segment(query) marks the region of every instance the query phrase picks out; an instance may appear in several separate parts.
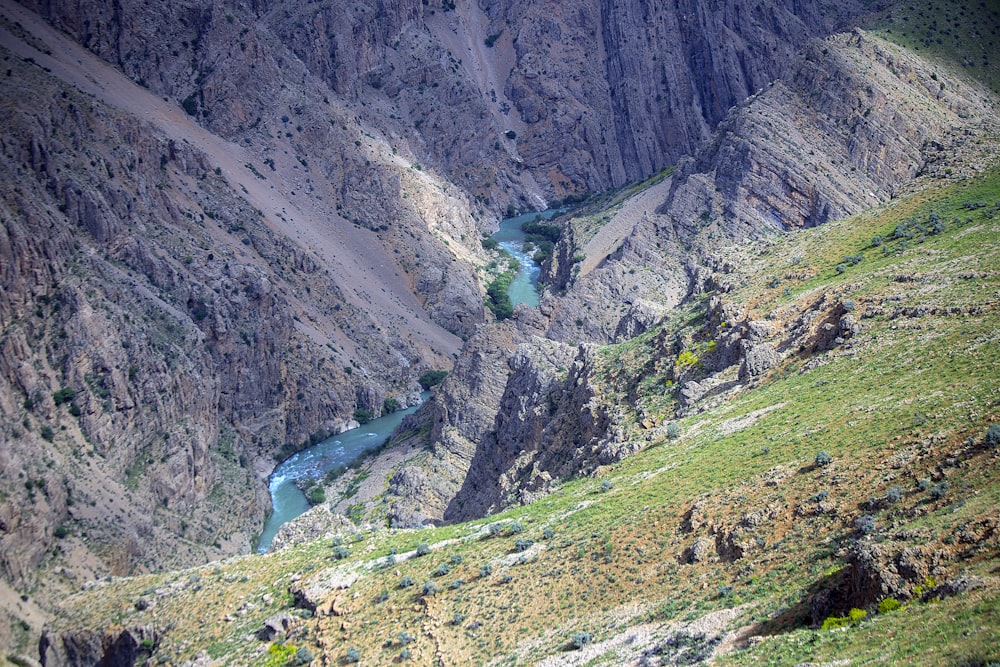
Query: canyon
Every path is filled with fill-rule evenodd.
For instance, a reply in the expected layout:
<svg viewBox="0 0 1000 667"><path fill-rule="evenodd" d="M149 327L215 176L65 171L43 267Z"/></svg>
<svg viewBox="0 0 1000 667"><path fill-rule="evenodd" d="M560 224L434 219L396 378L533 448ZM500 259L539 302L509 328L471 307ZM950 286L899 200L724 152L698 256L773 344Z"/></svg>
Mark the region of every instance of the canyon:
<svg viewBox="0 0 1000 667"><path fill-rule="evenodd" d="M269 508L266 480L277 460L371 416L419 402L422 373L449 369L448 378L378 453L327 485L326 502L287 528L281 551L355 528L407 529L472 521L544 499L572 479L587 479L676 435L670 426L749 392L798 355L849 348L862 326L841 301L827 296L795 313L767 318L730 299L757 250L781 243L782 236L891 206L933 183L978 179L996 166L997 94L986 82L1000 60L995 36L1000 14L988 4L961 14L964 30L983 30L983 65L957 65L898 43L894 3L580 2L306 1L175 2L0 0L3 102L0 233L0 485L0 645L34 645L57 600L102 579L172 571L251 552ZM539 308L519 306L511 319L497 322L483 298L503 256L483 244L502 217L571 202L579 206L558 221L562 236L544 263ZM607 347L639 339L657 354L635 377L608 376ZM73 664L74 640L47 635L48 664ZM668 331L665 321L699 303L705 326ZM647 375L674 391L673 407L647 405ZM775 277L776 285L820 274L805 256ZM85 633L79 643L96 662L103 640ZM157 644L161 635L134 631L121 642Z"/></svg>

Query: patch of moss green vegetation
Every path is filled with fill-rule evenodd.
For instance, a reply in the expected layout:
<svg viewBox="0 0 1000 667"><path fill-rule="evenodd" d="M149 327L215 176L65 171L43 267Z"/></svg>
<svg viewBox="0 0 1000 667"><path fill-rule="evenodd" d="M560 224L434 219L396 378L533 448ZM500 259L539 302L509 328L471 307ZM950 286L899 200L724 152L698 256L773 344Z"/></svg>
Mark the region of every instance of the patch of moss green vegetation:
<svg viewBox="0 0 1000 667"><path fill-rule="evenodd" d="M1000 303L1000 170L974 180L938 185L877 211L735 250L744 254L736 289L720 297L743 307L747 317L789 327L818 303L847 310L863 324L851 345L822 350L790 350L782 364L756 383L703 411L676 418L677 396L666 381L680 371L698 374L718 350L708 334L710 295L690 301L662 326L624 343L600 349L595 359L598 400L621 406L626 436L644 444L640 453L588 476L564 481L554 492L529 505L463 524L409 531L363 530L343 544L320 540L263 556L245 557L183 572L103 582L69 600L55 626L152 624L164 630L155 659L180 665L207 649L219 664L263 664L304 648L331 663L355 657L362 664L392 663L405 654L419 664L486 664L498 658L528 664L587 645L593 664L617 664L609 639L626 637L639 624L680 624L726 612L726 628L758 639L715 658L722 664L791 664L849 659L858 664L985 664L999 659L1000 589L996 575L1000 554L995 537L970 538L970 526L992 525L1000 500L997 455L984 434L1000 420L998 310ZM842 584L851 571L844 554L860 539L889 542L904 534L919 535L919 544L944 553L943 574L981 577L983 586L942 600L910 598L877 601L866 610L836 609L815 620L810 611L815 596ZM252 639L265 620L281 612L293 616L295 628L283 644ZM292 589L318 586L316 609L297 601ZM650 416L677 424L672 434L642 424ZM156 604L135 605L145 595Z"/></svg>
<svg viewBox="0 0 1000 667"><path fill-rule="evenodd" d="M930 55L955 64L970 77L980 80L996 92L1000 92L1000 3L995 0L918 0L911 2L896 2L876 19L871 27L881 36L922 55Z"/></svg>

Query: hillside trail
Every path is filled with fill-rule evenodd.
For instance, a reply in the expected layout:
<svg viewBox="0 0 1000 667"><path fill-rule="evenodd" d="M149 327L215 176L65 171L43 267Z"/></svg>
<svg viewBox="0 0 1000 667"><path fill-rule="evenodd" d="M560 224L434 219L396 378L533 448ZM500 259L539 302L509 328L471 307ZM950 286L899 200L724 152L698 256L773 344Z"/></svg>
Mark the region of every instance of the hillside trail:
<svg viewBox="0 0 1000 667"><path fill-rule="evenodd" d="M431 321L414 295L406 289L407 279L400 274L386 249L349 223L312 200L302 205L292 199L295 185L285 181L280 172L268 172L266 180L258 177L246 165L254 165L258 172L264 170L263 162L245 148L211 133L195 123L178 105L157 96L136 84L110 65L46 23L40 16L10 0L0 0L0 18L23 34L16 34L6 25L0 25L0 45L15 55L32 61L53 76L108 105L151 124L169 138L189 145L206 154L212 164L216 164L231 188L262 213L265 224L274 231L317 255L352 304L386 323L406 322L414 336L441 354L454 354L460 345L459 339Z"/></svg>

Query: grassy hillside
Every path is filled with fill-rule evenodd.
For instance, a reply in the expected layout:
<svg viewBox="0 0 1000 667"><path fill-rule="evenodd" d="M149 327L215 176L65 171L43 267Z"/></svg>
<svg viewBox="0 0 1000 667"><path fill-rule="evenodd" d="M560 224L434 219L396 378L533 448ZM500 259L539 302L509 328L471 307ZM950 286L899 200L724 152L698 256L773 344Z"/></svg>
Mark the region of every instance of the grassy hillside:
<svg viewBox="0 0 1000 667"><path fill-rule="evenodd" d="M769 322L775 346L789 345L781 365L738 390L735 375L678 420L678 377L709 376L723 347L713 338L733 323L719 321L717 300L706 294L647 335L601 351L598 383L625 412L629 436L648 443L644 451L589 478L573 480L534 504L467 524L417 531L374 531L176 573L98 583L66 602L54 627L153 627L143 648L155 664L179 664L203 654L221 664L292 664L323 655L326 663L392 664L619 664L631 659L695 661L716 653L721 664L789 664L849 659L855 664L982 664L1000 660L1000 479L997 469L1000 446L985 442L989 426L1000 423L1000 221L1000 169L973 181L937 183L880 211L728 251L739 270L727 277L734 288L720 298L743 318ZM893 603L875 594L853 621L861 546L885 556L884 581L895 580ZM814 342L846 313L861 329L828 349ZM288 612L291 628L267 642L254 636L266 619ZM941 585L962 576L971 583L957 596Z"/></svg>
<svg viewBox="0 0 1000 667"><path fill-rule="evenodd" d="M871 27L884 37L925 56L930 56L956 65L969 76L984 82L996 92L1000 92L1000 3L996 0L919 0L911 2L895 3L876 18Z"/></svg>

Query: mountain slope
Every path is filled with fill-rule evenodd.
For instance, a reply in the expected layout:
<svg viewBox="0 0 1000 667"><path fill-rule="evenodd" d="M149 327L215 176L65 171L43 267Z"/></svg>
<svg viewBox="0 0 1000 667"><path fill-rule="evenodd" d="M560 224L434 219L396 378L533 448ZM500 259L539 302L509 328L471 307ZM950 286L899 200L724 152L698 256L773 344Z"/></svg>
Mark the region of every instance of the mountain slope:
<svg viewBox="0 0 1000 667"><path fill-rule="evenodd" d="M995 514L998 409L994 384L1000 365L996 350L999 173L994 169L983 178L934 183L883 208L764 242L718 249L736 263L742 288L693 301L641 337L594 350L590 379L600 400L621 407L625 439L641 443L639 454L563 484L539 501L484 520L421 531L365 531L196 570L99 584L67 601L44 646L49 665L83 647L117 638L141 654L181 663L203 652L224 664L290 660L300 648L329 662L354 659L380 664L408 656L420 663L483 664L514 659L545 664L670 664L670 660L786 664L853 656L862 661L932 664L995 660L1000 594L995 569L1000 552ZM721 390L686 417L651 426L643 417L666 415L679 403L678 380L711 376L734 337L788 351L788 357L737 392ZM845 631L817 629L827 618L844 616ZM282 610L287 620L270 622L278 634L254 632ZM850 608L868 609L863 619L846 621ZM845 255L863 259L840 270Z"/></svg>

